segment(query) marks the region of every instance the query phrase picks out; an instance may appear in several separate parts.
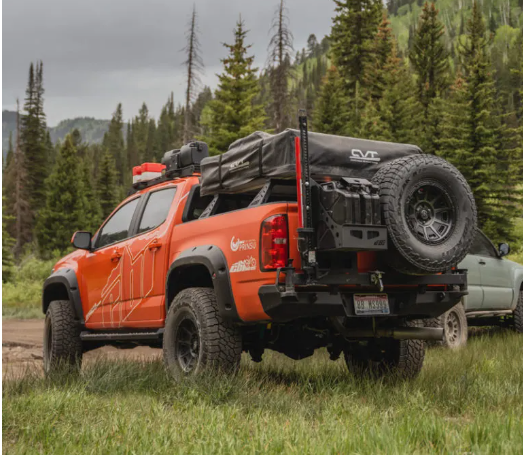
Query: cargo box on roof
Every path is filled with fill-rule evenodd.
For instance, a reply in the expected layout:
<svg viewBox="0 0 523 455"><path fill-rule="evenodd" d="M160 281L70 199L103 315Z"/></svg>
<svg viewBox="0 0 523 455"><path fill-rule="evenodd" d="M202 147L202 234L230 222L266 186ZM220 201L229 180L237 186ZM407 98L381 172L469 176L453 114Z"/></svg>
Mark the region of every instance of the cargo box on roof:
<svg viewBox="0 0 523 455"><path fill-rule="evenodd" d="M262 132L256 132L231 144L227 152L203 159L201 163L201 192L203 196L212 194L244 192L261 187L268 178L289 179L295 178L295 156L294 139L300 135L298 130L289 129L274 135ZM407 155L422 153L420 148L414 145L382 142L310 132L309 137L309 151L311 174L314 179L319 181L344 177L371 178L383 164Z"/></svg>

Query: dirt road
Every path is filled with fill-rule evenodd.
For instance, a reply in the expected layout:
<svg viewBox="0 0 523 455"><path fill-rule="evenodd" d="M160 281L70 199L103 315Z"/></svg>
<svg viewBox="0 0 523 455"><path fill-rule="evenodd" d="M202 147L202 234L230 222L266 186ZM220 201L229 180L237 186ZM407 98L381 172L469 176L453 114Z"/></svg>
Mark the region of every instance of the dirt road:
<svg viewBox="0 0 523 455"><path fill-rule="evenodd" d="M40 368L42 364L43 335L44 319L23 320L11 319L4 319L2 322L2 366L3 374L14 371L14 372L33 367ZM112 358L149 358L162 355L160 350L146 347L139 347L128 350L120 350L113 347L104 347L87 353L83 356L87 360L101 356Z"/></svg>

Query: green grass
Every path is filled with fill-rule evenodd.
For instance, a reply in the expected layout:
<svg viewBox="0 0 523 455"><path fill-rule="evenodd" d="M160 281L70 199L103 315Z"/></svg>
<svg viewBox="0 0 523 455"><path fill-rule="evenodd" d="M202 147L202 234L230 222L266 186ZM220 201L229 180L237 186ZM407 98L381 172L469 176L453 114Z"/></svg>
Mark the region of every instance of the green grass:
<svg viewBox="0 0 523 455"><path fill-rule="evenodd" d="M472 338L467 349L456 352L436 348L428 352L425 366L419 378L410 382L359 380L348 374L342 361L330 362L324 352L304 361L294 362L277 354L268 355L262 364L256 365L245 359L239 375L233 378L218 376L177 384L167 378L160 362L97 362L85 365L80 377L58 380L53 383L34 373L3 381L3 440L5 453L169 453L197 454L226 453L356 453L360 454L451 453L498 454L523 453L523 336L508 331Z"/></svg>
<svg viewBox="0 0 523 455"><path fill-rule="evenodd" d="M56 259L46 260L45 261L34 257L27 257L19 266L15 268L14 278L12 282L2 283L2 317L7 318L43 318L44 316L41 310L42 287L45 280L50 274Z"/></svg>

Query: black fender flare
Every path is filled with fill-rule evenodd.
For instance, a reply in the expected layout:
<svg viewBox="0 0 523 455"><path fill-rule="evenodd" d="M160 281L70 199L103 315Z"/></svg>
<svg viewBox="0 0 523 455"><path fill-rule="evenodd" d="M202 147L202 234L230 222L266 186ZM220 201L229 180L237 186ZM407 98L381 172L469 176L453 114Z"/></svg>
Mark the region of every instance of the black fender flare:
<svg viewBox="0 0 523 455"><path fill-rule="evenodd" d="M85 325L82 303L76 275L73 269L65 268L56 271L46 279L43 286L42 301L42 309L44 314L45 314L50 303L54 300L59 300L67 298L71 302L76 316L82 327ZM64 295L64 287L67 295Z"/></svg>
<svg viewBox="0 0 523 455"><path fill-rule="evenodd" d="M173 288L175 282L176 274L182 273L182 270L193 267L204 266L207 270L211 278L213 287L215 291L219 311L221 316L225 319L240 322L241 320L237 312L231 285L227 261L223 252L220 248L214 245L204 245L191 248L184 251L178 255L169 268L166 279L166 294L165 306L167 315L169 306L174 295Z"/></svg>

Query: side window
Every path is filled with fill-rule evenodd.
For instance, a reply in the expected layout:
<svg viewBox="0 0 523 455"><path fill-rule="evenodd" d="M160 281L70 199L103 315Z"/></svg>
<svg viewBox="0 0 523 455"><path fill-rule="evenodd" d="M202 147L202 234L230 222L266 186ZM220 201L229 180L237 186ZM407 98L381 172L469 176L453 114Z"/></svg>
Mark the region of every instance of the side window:
<svg viewBox="0 0 523 455"><path fill-rule="evenodd" d="M137 198L132 200L123 206L116 212L113 215L105 224L102 228L98 237L96 248L100 248L107 245L124 240L129 236L129 230L133 216L140 198Z"/></svg>
<svg viewBox="0 0 523 455"><path fill-rule="evenodd" d="M164 189L150 193L138 229L139 234L157 227L164 222L169 212L176 191L175 187Z"/></svg>
<svg viewBox="0 0 523 455"><path fill-rule="evenodd" d="M478 255L485 257L497 257L496 252L491 243L482 232L478 231L475 238L470 250L470 254Z"/></svg>

